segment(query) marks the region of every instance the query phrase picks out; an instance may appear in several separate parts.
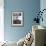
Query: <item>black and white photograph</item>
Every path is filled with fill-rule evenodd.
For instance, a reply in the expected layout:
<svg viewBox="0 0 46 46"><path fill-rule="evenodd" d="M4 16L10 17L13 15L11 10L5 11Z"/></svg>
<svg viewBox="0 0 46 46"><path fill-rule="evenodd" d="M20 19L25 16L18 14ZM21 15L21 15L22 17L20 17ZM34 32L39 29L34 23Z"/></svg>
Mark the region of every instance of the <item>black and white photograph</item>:
<svg viewBox="0 0 46 46"><path fill-rule="evenodd" d="M23 26L23 12L12 12L12 26Z"/></svg>

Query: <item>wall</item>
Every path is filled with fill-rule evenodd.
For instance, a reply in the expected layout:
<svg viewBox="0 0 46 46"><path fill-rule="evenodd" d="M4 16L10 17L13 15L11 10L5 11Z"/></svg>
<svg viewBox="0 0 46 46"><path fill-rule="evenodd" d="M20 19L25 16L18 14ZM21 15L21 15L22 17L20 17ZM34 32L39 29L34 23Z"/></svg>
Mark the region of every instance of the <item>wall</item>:
<svg viewBox="0 0 46 46"><path fill-rule="evenodd" d="M46 0L40 0L40 7L41 11L44 9L46 9ZM45 21L46 17L46 11L44 11L43 14L43 16L42 16L44 20L43 19L43 23L41 20L40 25L41 25L46 27L46 19Z"/></svg>
<svg viewBox="0 0 46 46"><path fill-rule="evenodd" d="M40 0L4 0L4 6L5 4L4 11L4 32L5 40L10 41L17 41L21 38L25 36L29 31L31 31L32 26L32 22L34 18L35 16L36 18L36 14L35 13L39 11L40 7ZM24 13L24 27L12 27L11 24L11 19L12 13L11 15L12 11L23 11Z"/></svg>

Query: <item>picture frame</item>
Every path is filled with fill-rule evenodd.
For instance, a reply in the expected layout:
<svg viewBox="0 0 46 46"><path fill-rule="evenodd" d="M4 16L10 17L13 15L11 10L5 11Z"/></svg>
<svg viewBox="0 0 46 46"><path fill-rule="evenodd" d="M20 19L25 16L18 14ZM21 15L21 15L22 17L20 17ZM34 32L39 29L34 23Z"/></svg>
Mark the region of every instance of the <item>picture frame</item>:
<svg viewBox="0 0 46 46"><path fill-rule="evenodd" d="M24 17L23 12L16 11L18 12L15 11L13 12L12 13L12 26L23 26L24 24Z"/></svg>

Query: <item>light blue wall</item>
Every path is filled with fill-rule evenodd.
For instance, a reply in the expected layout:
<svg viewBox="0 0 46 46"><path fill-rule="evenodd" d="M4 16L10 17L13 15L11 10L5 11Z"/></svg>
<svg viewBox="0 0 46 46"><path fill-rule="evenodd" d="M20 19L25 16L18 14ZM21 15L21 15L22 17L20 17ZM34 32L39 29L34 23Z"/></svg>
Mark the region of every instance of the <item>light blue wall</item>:
<svg viewBox="0 0 46 46"><path fill-rule="evenodd" d="M44 22L40 21L40 25L45 26L46 28L46 10L43 12L42 18L43 16L43 21ZM41 10L46 9L46 4L46 0L41 0L40 3L40 10L43 11Z"/></svg>
<svg viewBox="0 0 46 46"><path fill-rule="evenodd" d="M36 15L35 13L36 13L39 8L40 10L40 1L38 0L4 0L5 3L3 4L5 5L4 10L4 27L5 29L4 30L5 40L10 41L17 41L21 38L25 36L30 30L31 32L33 18L37 16ZM23 11L24 13L24 27L12 27L11 24L11 19L12 13L11 15L12 11Z"/></svg>

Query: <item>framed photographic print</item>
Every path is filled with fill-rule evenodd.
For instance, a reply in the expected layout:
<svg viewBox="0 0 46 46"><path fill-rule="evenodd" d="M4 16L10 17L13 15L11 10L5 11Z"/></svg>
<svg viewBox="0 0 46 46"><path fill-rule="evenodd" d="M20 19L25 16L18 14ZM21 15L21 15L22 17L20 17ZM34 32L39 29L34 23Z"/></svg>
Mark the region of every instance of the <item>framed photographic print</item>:
<svg viewBox="0 0 46 46"><path fill-rule="evenodd" d="M23 13L24 12L12 12L12 26L23 26L23 22L24 23L23 21L23 16L24 18Z"/></svg>

